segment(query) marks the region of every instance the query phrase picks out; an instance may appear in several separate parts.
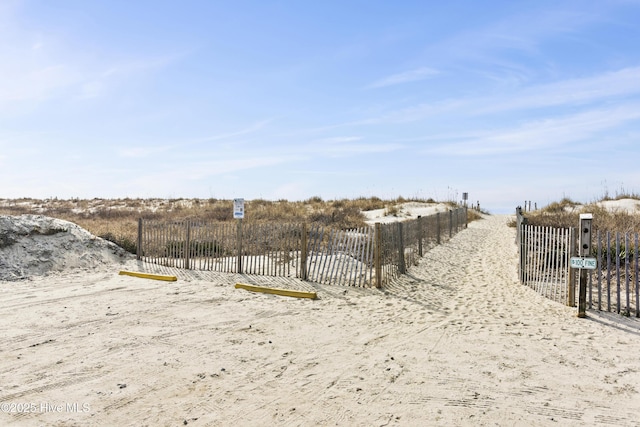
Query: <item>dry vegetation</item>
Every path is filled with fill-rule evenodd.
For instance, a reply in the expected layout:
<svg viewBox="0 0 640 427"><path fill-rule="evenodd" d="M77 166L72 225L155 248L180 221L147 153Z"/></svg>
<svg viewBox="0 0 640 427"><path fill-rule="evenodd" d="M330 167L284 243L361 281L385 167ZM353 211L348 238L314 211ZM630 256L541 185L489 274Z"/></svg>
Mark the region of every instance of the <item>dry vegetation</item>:
<svg viewBox="0 0 640 427"><path fill-rule="evenodd" d="M70 200L52 199L43 200L24 198L22 199L0 199L0 215L40 214L74 222L94 234L112 241L130 251L135 252L138 218L164 220L198 219L209 221L233 221L233 200L212 199L90 199L74 199ZM245 201L246 216L244 222L300 222L305 221L343 229L366 226L363 211L382 209L392 212L397 204L413 201L429 203L437 203L432 199L423 200L399 198L392 200L385 200L375 197L326 201L319 197L313 197L304 201L270 201L259 199ZM469 209L469 220L479 219L478 214ZM453 207L455 203L449 202Z"/></svg>
<svg viewBox="0 0 640 427"><path fill-rule="evenodd" d="M533 212L525 213L530 224L539 226L562 227L576 227L579 222L579 215L582 213L593 213L593 228L605 231L630 232L636 232L640 231L640 215L629 213L623 210L611 211L604 208L595 202L584 205L578 203L568 198L565 198L558 202L554 202L543 208ZM637 200L640 205L640 198L634 195L624 194L619 194L616 199L604 198L600 201L627 199L628 198Z"/></svg>

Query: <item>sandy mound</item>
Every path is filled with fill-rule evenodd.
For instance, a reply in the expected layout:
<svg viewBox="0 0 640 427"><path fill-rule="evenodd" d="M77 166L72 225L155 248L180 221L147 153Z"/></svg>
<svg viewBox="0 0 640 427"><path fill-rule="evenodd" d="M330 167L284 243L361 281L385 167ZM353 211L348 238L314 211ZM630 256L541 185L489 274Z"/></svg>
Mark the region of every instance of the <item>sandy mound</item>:
<svg viewBox="0 0 640 427"><path fill-rule="evenodd" d="M127 259L131 259L132 255L113 243L97 237L73 223L66 221L38 215L23 215L21 216L0 216L0 280L18 280L34 276L45 275L51 272L58 272L69 268L92 269L120 263Z"/></svg>
<svg viewBox="0 0 640 427"><path fill-rule="evenodd" d="M382 223L387 223L414 219L420 216L427 217L425 216L433 215L439 212L446 212L451 209L451 206L445 203L408 202L392 206L394 207L393 212L391 214L388 208L379 209L362 212L365 217L368 224L373 224L377 222Z"/></svg>

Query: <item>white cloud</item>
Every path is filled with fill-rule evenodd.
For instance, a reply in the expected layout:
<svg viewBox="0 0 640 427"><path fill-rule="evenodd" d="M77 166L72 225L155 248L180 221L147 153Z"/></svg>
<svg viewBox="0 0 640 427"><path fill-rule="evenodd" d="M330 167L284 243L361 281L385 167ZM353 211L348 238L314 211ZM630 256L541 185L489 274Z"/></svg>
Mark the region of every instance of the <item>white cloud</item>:
<svg viewBox="0 0 640 427"><path fill-rule="evenodd" d="M516 128L496 130L489 132L479 132L474 136L468 134L462 135L435 136L428 138L434 142L446 139L462 140L463 142L448 143L441 144L433 148L425 150L425 152L463 156L476 155L492 155L505 153L524 152L549 147L557 147L570 143L588 140L603 131L620 126L629 122L640 120L640 104L627 104L621 106L604 109L592 110L565 117L532 121L526 123Z"/></svg>
<svg viewBox="0 0 640 427"><path fill-rule="evenodd" d="M58 90L63 89L78 81L79 77L78 72L66 65L61 64L53 65L28 63L17 61L2 54L3 59L3 63L12 65L0 67L0 106L22 101L40 101L51 97Z"/></svg>
<svg viewBox="0 0 640 427"><path fill-rule="evenodd" d="M265 119L252 124L245 128L237 131L221 134L200 138L196 140L185 143L186 144L209 142L223 140L254 133L262 129L267 125L273 121L273 119Z"/></svg>
<svg viewBox="0 0 640 427"><path fill-rule="evenodd" d="M423 80L438 74L439 72L434 69L425 67L407 71L389 76L381 79L368 86L368 88L379 88Z"/></svg>
<svg viewBox="0 0 640 427"><path fill-rule="evenodd" d="M47 100L57 98L94 98L108 93L108 89L116 81L144 74L151 70L163 68L186 54L182 53L151 57L144 55L138 55L133 58L107 58L100 55L100 47L96 46L92 49L96 55L86 55L73 47L70 41L60 37L56 34L45 30L31 31L23 28L19 10L11 7L5 8L0 7L0 27L2 34L0 38L0 102L0 109L10 108L14 112L17 103L21 105L32 106Z"/></svg>
<svg viewBox="0 0 640 427"><path fill-rule="evenodd" d="M575 79L570 79L542 85L531 86L511 94L509 98L501 97L474 101L475 104L484 104L477 112L482 113L490 113L511 110L536 108L554 106L583 104L613 97L636 95L640 93L640 67L631 67L590 77Z"/></svg>
<svg viewBox="0 0 640 427"><path fill-rule="evenodd" d="M352 137L335 137L325 138L318 141L317 142L321 144L340 144L357 141L362 139L362 137L358 137L354 136Z"/></svg>
<svg viewBox="0 0 640 427"><path fill-rule="evenodd" d="M168 151L171 148L167 146L163 146L159 147L133 147L121 148L117 150L117 154L121 157L128 158L144 158L156 154Z"/></svg>
<svg viewBox="0 0 640 427"><path fill-rule="evenodd" d="M580 9L573 9L560 4L556 7L550 8L546 5L541 5L540 9L523 9L523 13L506 16L501 20L486 26L467 30L435 44L429 47L426 53L429 57L438 58L447 62L452 61L475 62L476 69L482 63L493 64L496 60L496 54L505 51L519 51L532 56L540 54L540 43L545 40L556 37L561 34L570 34L590 25L606 20L607 6L606 2L593 2L588 4L584 3Z"/></svg>
<svg viewBox="0 0 640 427"><path fill-rule="evenodd" d="M307 145L302 149L301 153L316 156L341 157L358 154L386 153L400 150L404 148L403 145L395 143L384 143L380 144L372 143L344 143L346 142L324 144L315 142Z"/></svg>
<svg viewBox="0 0 640 427"><path fill-rule="evenodd" d="M431 103L424 103L386 112L376 117L369 117L361 120L324 127L318 130L326 130L357 125L374 125L384 123L405 123L422 121L428 118L442 116L447 114L470 115L488 115L497 113L549 107L578 106L610 99L635 96L640 95L640 67L630 67L612 71L589 77L563 80L546 84L533 85L509 92L485 97L469 97L444 99Z"/></svg>

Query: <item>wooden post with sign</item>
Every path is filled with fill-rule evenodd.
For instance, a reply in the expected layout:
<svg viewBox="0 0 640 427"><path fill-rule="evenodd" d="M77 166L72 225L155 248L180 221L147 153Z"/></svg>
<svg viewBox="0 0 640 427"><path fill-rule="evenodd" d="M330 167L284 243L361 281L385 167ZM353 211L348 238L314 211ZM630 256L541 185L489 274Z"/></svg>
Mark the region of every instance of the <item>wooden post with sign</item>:
<svg viewBox="0 0 640 427"><path fill-rule="evenodd" d="M575 306L575 279L576 275L574 271L574 268L570 266L569 269L568 276L567 305L571 307ZM571 228L569 236L570 254L571 259L575 258L576 252L576 239L575 228Z"/></svg>
<svg viewBox="0 0 640 427"><path fill-rule="evenodd" d="M244 199L240 198L234 199L233 214L234 218L238 219L237 230L237 273L240 274L242 273L242 220L244 217L245 210L244 207Z"/></svg>
<svg viewBox="0 0 640 427"><path fill-rule="evenodd" d="M580 235L579 239L580 243L579 250L579 254L582 260L580 268L579 298L578 301L578 317L582 318L586 317L586 308L587 274L587 268L592 268L588 258L591 252L591 226L593 215L591 214L580 214Z"/></svg>
<svg viewBox="0 0 640 427"><path fill-rule="evenodd" d="M242 274L242 218L238 219L237 228L237 267L236 269L238 274Z"/></svg>

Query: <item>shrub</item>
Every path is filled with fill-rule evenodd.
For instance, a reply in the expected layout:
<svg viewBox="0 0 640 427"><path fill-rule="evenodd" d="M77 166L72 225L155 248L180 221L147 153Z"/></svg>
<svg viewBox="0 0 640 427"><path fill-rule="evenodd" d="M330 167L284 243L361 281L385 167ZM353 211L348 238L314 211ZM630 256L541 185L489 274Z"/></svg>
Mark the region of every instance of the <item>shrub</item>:
<svg viewBox="0 0 640 427"><path fill-rule="evenodd" d="M116 236L112 233L108 232L104 234L98 236L113 243L119 246L129 253L136 254L137 252L137 246L136 242L125 236Z"/></svg>

